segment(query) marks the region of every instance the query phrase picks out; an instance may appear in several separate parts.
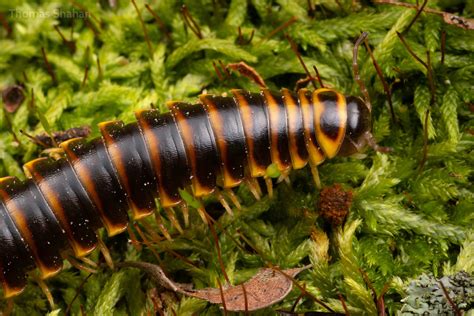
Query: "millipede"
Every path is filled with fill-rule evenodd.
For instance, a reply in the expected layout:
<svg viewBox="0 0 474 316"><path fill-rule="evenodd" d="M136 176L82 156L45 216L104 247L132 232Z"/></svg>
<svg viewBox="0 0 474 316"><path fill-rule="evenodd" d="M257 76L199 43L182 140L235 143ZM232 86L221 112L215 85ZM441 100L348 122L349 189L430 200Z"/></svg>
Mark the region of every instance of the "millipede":
<svg viewBox="0 0 474 316"><path fill-rule="evenodd" d="M42 280L52 276L61 271L66 252L80 258L85 257L102 244L95 231L104 227L110 237L127 230L129 209L133 220L144 218L157 211L156 201L172 215L174 207L187 207L180 190L187 189L198 199L214 193L230 213L224 193L239 207L239 202L231 189L245 182L258 199L260 194L255 179L264 177L270 193L272 182L266 175L268 166L274 165L284 177L292 170L310 166L317 185L319 181L317 165L338 155L345 156L359 152L367 145L377 148L371 133L371 111L370 102L354 96L346 96L332 89L322 88L313 91L301 89L296 92L285 89L275 92L263 88L259 93L233 89L230 96L201 95L199 103L169 102L169 112L163 113L155 109L141 110L135 113L136 121L125 125L121 120L99 123L100 137L90 140L75 138L64 141L59 145L66 155L61 158L42 157L26 163L24 168L27 179L23 181L13 177L0 178L0 279L6 298L16 296L26 287L28 272L38 268Z"/></svg>

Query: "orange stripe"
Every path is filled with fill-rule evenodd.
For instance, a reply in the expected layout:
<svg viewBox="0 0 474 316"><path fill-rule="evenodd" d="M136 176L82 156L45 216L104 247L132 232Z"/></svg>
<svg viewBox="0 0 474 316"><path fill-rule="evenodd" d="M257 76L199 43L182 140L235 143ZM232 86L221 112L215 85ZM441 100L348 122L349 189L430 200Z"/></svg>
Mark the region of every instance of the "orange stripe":
<svg viewBox="0 0 474 316"><path fill-rule="evenodd" d="M246 142L248 151L248 159L250 172L252 177L263 177L266 173L266 167L263 167L257 164L254 155L253 129L253 125L252 110L244 96L237 89L233 89L232 92L237 105L238 105L246 138Z"/></svg>
<svg viewBox="0 0 474 316"><path fill-rule="evenodd" d="M178 103L169 103L168 106L170 107L177 124L186 149L186 153L190 163L193 176L191 182L193 187L194 195L197 197L201 197L212 193L216 189L203 186L199 181L197 174L197 162L194 143L193 138L193 133L192 129L188 123L186 117L177 109L176 104Z"/></svg>
<svg viewBox="0 0 474 316"><path fill-rule="evenodd" d="M281 158L278 148L279 137L278 132L280 127L279 124L280 116L284 113L281 113L280 108L268 89L263 89L262 91L267 107L269 115L270 130L271 142L270 150L272 161L277 167L280 172L284 172L290 169L290 165L285 163Z"/></svg>
<svg viewBox="0 0 474 316"><path fill-rule="evenodd" d="M128 178L123 161L122 154L118 146L115 141L110 135L107 130L107 126L122 122L120 121L108 121L106 122L102 122L98 124L100 130L105 141L107 145L107 151L112 162L116 169L121 181L120 181L128 195L128 201L132 210L133 218L137 220L142 218L148 216L153 213L153 210L146 209L142 209L130 198L132 194L128 180Z"/></svg>
<svg viewBox="0 0 474 316"><path fill-rule="evenodd" d="M324 152L328 158L332 158L336 156L343 141L345 134L346 127L347 123L347 107L345 97L336 91L329 89L318 89L313 92L314 119L316 130L316 134L318 142ZM332 139L325 134L321 127L321 117L324 111L327 110L326 105L319 99L318 95L325 92L330 92L334 93L338 97L336 102L339 121L339 125L336 139Z"/></svg>
<svg viewBox="0 0 474 316"><path fill-rule="evenodd" d="M158 190L160 201L161 206L165 208L170 207L177 205L183 201L180 199L177 200L169 196L163 186L160 172L161 168L161 159L159 149L159 140L157 136L153 133L152 129L146 121L142 119L142 113L149 110L140 110L135 112L135 115L139 123L140 128L141 128L146 142L147 148L150 154L153 167L156 176L158 180Z"/></svg>
<svg viewBox="0 0 474 316"><path fill-rule="evenodd" d="M27 224L27 219L23 215L22 211L11 199L7 192L0 188L0 195L3 200L7 210L22 238L24 238L29 247L37 266L40 271L42 280L53 276L61 271L62 267L62 261L56 269L51 269L43 264L39 255L37 251L36 245L33 240L33 236L30 231ZM6 177L0 179L0 184L8 180L9 181L15 177Z"/></svg>
<svg viewBox="0 0 474 316"><path fill-rule="evenodd" d="M299 111L298 107L289 90L287 89L282 89L284 100L287 111L288 125L289 143L290 155L292 163L294 169L301 169L307 164L308 160L299 156L297 141L297 129L299 117L298 113Z"/></svg>
<svg viewBox="0 0 474 316"><path fill-rule="evenodd" d="M221 169L223 180L223 184L224 188L231 188L239 185L242 181L241 179L237 179L232 176L225 167L229 165L227 161L227 154L228 148L227 144L223 135L224 124L214 103L205 95L200 95L199 97L205 108L208 115L209 120L211 124L219 151L222 162Z"/></svg>
<svg viewBox="0 0 474 316"><path fill-rule="evenodd" d="M92 175L89 172L87 168L69 147L69 143L78 140L82 140L82 138L74 138L61 143L60 146L66 153L77 176L83 186L96 207L109 236L113 236L125 231L128 225L115 225L111 222L110 222L105 214L102 202L96 191Z"/></svg>
<svg viewBox="0 0 474 316"><path fill-rule="evenodd" d="M300 89L298 92L298 98L299 98L303 115L304 132L305 136L307 149L309 154L310 162L313 165L319 165L325 160L325 156L317 146L315 146L316 141L314 137L311 132L311 126L314 125L313 111L312 106L307 98L306 93L310 90L304 89Z"/></svg>
<svg viewBox="0 0 474 316"><path fill-rule="evenodd" d="M64 215L64 210L61 205L61 204L55 195L55 193L48 184L48 182L43 179L40 174L37 173L35 169L35 164L40 161L48 159L49 158L38 158L27 163L23 166L30 172L30 174L34 177L35 181L47 202L51 210L60 223L61 224L61 228L65 230L69 240L71 246L76 256L81 257L85 256L91 252L96 248L96 245L87 248L83 248L80 244L77 243L73 236L68 220Z"/></svg>

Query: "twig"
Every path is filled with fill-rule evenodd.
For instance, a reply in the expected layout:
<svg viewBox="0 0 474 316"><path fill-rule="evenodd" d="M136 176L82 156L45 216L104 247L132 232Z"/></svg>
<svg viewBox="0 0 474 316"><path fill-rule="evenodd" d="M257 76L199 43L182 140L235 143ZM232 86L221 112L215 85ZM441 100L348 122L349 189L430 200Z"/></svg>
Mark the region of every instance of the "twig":
<svg viewBox="0 0 474 316"><path fill-rule="evenodd" d="M136 11L142 28L144 35L145 40L147 44L150 56L151 59L153 56L153 50L151 42L144 22L135 0L131 0L132 3Z"/></svg>
<svg viewBox="0 0 474 316"><path fill-rule="evenodd" d="M154 10L147 4L145 4L146 9L151 13L159 27L162 31L169 41L171 41L171 36L169 32L166 27L166 26L162 20Z"/></svg>
<svg viewBox="0 0 474 316"><path fill-rule="evenodd" d="M428 120L430 112L428 108L425 113L424 123L423 132L423 149L422 158L419 165L418 174L422 174L421 173L427 160L428 152Z"/></svg>
<svg viewBox="0 0 474 316"><path fill-rule="evenodd" d="M245 40L243 36L242 31L240 26L238 26L238 33L237 44L242 45L246 45L250 44L254 36L255 32L254 28L253 30L252 30L248 40Z"/></svg>
<svg viewBox="0 0 474 316"><path fill-rule="evenodd" d="M245 315L249 315L248 304L248 298L246 289L244 284L241 284L241 285L243 292L245 308Z"/></svg>
<svg viewBox="0 0 474 316"><path fill-rule="evenodd" d="M188 9L186 5L183 4L181 8L181 13L186 24L199 39L203 39L203 36L201 30L199 26L193 18Z"/></svg>
<svg viewBox="0 0 474 316"><path fill-rule="evenodd" d="M430 103L431 107L435 102L435 92L434 78L431 66L430 57L429 51L427 51L427 63L426 63L417 56L414 52L408 45L402 34L398 32L396 32L402 43L411 55L420 63L427 69L427 73L428 81L430 88L430 92L431 96Z"/></svg>
<svg viewBox="0 0 474 316"><path fill-rule="evenodd" d="M381 81L388 101L391 114L392 122L396 124L396 119L393 107L391 90L383 75L382 71L374 56L374 55L368 43L367 37L364 41L365 46L367 50L375 68L378 76Z"/></svg>
<svg viewBox="0 0 474 316"><path fill-rule="evenodd" d="M79 291L83 288L85 284L88 280L93 274L94 273L89 273L89 275L85 278L84 279L76 290L76 292L73 298L68 305L66 310L65 313L66 316L70 314L71 309L74 302L77 298L79 295Z"/></svg>
<svg viewBox="0 0 474 316"><path fill-rule="evenodd" d="M86 13L86 16L91 16L96 22L96 23L100 25L101 23L101 22L92 12L88 11L86 7L80 3L75 0L70 0L71 4L74 6L75 6Z"/></svg>
<svg viewBox="0 0 474 316"><path fill-rule="evenodd" d="M214 240L217 251L218 259L223 275L227 283L229 284L231 283L229 278L225 269L225 266L222 257L221 248L219 244L219 241L218 236L211 218L207 212L205 214L207 218L209 221L209 227Z"/></svg>
<svg viewBox="0 0 474 316"><path fill-rule="evenodd" d="M220 81L223 81L227 79L228 78L224 78L219 69L219 68L213 60L212 64L215 71Z"/></svg>
<svg viewBox="0 0 474 316"><path fill-rule="evenodd" d="M357 82L363 95L365 100L364 100L370 112L372 108L368 91L365 85L360 76L359 68L358 63L358 53L360 44L368 37L368 33L367 32L363 32L359 37L356 42L353 49L353 58L352 65L354 76L355 81Z"/></svg>
<svg viewBox="0 0 474 316"><path fill-rule="evenodd" d="M229 77L231 76L231 74L230 72L220 59L218 61L220 66L225 72L228 78Z"/></svg>
<svg viewBox="0 0 474 316"><path fill-rule="evenodd" d="M73 37L74 33L75 19L73 19L71 20L70 35L70 40L68 40L72 42L74 39Z"/></svg>
<svg viewBox="0 0 474 316"><path fill-rule="evenodd" d="M384 296L387 292L389 288L390 284L390 282L389 282L385 284L382 290L377 299L377 309L379 313L379 316L384 316L386 315L385 311L385 307Z"/></svg>
<svg viewBox="0 0 474 316"><path fill-rule="evenodd" d="M296 307L301 300L305 295L302 291L295 301L292 306L291 311L292 312L294 312L296 308ZM304 283L303 288L306 288L305 284Z"/></svg>
<svg viewBox="0 0 474 316"><path fill-rule="evenodd" d="M427 69L428 69L428 65L416 55L412 49L410 48L406 42L406 41L401 33L397 31L396 33L400 39L402 43L408 51L412 56L413 57Z"/></svg>
<svg viewBox="0 0 474 316"><path fill-rule="evenodd" d="M279 32L288 27L294 23L298 20L297 17L294 16L280 26L279 26L262 39L262 41L268 40L269 39Z"/></svg>
<svg viewBox="0 0 474 316"><path fill-rule="evenodd" d="M341 0L335 0L335 1L337 5L341 10L341 11L345 12L345 10L340 1Z"/></svg>
<svg viewBox="0 0 474 316"><path fill-rule="evenodd" d="M92 23L88 17L87 16L84 20L84 22L86 25L86 26L90 28L94 34L94 35L96 38L100 36L100 32L98 28Z"/></svg>
<svg viewBox="0 0 474 316"><path fill-rule="evenodd" d="M462 314L458 307L450 297L449 294L446 289L444 285L441 281L438 281L445 296L451 306L455 312L457 316L461 316Z"/></svg>
<svg viewBox="0 0 474 316"><path fill-rule="evenodd" d="M99 80L102 80L103 76L102 68L101 67L99 55L97 55L97 57L96 62L97 60L98 76Z"/></svg>
<svg viewBox="0 0 474 316"><path fill-rule="evenodd" d="M89 69L89 65L86 64L85 69L84 76L82 81L81 88L84 88L85 85L88 77Z"/></svg>
<svg viewBox="0 0 474 316"><path fill-rule="evenodd" d="M441 33L441 65L444 65L445 58L446 42L446 32L444 29Z"/></svg>
<svg viewBox="0 0 474 316"><path fill-rule="evenodd" d="M30 139L34 144L39 145L45 148L49 148L51 146L49 146L44 142L31 135L25 131L21 129L18 131L23 135Z"/></svg>
<svg viewBox="0 0 474 316"><path fill-rule="evenodd" d="M3 14L1 12L0 14L0 23L6 31L7 33L7 37L10 37L12 33L12 29L9 24L7 20Z"/></svg>
<svg viewBox="0 0 474 316"><path fill-rule="evenodd" d="M65 37L62 33L57 25L55 25L54 28L61 38L63 42L63 44L67 46L71 54L74 54L76 50L76 46L74 41L73 40L69 40L65 38Z"/></svg>
<svg viewBox="0 0 474 316"><path fill-rule="evenodd" d="M312 0L307 0L308 8L308 17L309 15L310 19L313 19L315 17L316 7L317 6L313 5Z"/></svg>
<svg viewBox="0 0 474 316"><path fill-rule="evenodd" d="M377 298L376 290L375 289L373 285L366 272L360 268L358 269L362 276L367 286L371 291L374 302L376 302Z"/></svg>
<svg viewBox="0 0 474 316"><path fill-rule="evenodd" d="M344 299L342 295L339 292L338 297L342 305L346 316L350 316L350 314Z"/></svg>
<svg viewBox="0 0 474 316"><path fill-rule="evenodd" d="M51 77L54 84L57 84L57 80L54 72L52 68L52 67L48 61L45 49L43 48L45 47L41 47L41 50L42 54L47 70Z"/></svg>
<svg viewBox="0 0 474 316"><path fill-rule="evenodd" d="M22 144L20 140L17 136L13 129L13 125L10 118L9 113L8 115L7 111L3 111L5 120L7 127L7 128L9 132L12 136L15 142L20 146L22 146Z"/></svg>
<svg viewBox="0 0 474 316"><path fill-rule="evenodd" d="M359 267L359 272L360 272L368 288L371 290L374 302L376 306L378 314L378 316L384 316L386 315L385 310L385 306L383 297L388 289L389 283L385 284L385 285L380 295L378 297L375 288L373 284L369 278L366 272L360 268Z"/></svg>
<svg viewBox="0 0 474 316"><path fill-rule="evenodd" d="M415 16L404 31L403 32L404 35L406 35L409 31L412 26L421 14L424 8L428 2L428 0L424 0L423 4L422 5L418 10Z"/></svg>
<svg viewBox="0 0 474 316"><path fill-rule="evenodd" d="M430 101L430 106L433 106L436 100L436 88L434 82L434 78L432 69L431 64L431 60L430 53L431 52L427 51L427 64L428 84L429 82L431 96Z"/></svg>
<svg viewBox="0 0 474 316"><path fill-rule="evenodd" d="M50 127L48 122L41 112L37 109L35 102L35 96L33 88L31 90L31 99L29 105L30 110L37 115L40 122L46 133L51 140L52 143L55 148L59 147L59 146L51 131Z"/></svg>
<svg viewBox="0 0 474 316"><path fill-rule="evenodd" d="M306 290L303 286L302 286L292 277L279 268L275 266L271 265L271 268L275 270L283 275L290 280L291 280L294 285L299 288L300 291L304 293L317 303L324 307L325 308L330 312L334 313L335 311L325 303L317 298Z"/></svg>
<svg viewBox="0 0 474 316"><path fill-rule="evenodd" d="M222 303L223 311L224 309L224 314L225 316L228 315L226 304L225 298L223 290L222 285L218 278L216 280L218 284L220 294Z"/></svg>
<svg viewBox="0 0 474 316"><path fill-rule="evenodd" d="M290 44L292 50L293 50L301 64L304 69L306 74L311 80L314 89L317 89L317 87L314 81L314 77L312 77L300 53L299 52L297 47L295 43L288 34L285 34L285 36Z"/></svg>

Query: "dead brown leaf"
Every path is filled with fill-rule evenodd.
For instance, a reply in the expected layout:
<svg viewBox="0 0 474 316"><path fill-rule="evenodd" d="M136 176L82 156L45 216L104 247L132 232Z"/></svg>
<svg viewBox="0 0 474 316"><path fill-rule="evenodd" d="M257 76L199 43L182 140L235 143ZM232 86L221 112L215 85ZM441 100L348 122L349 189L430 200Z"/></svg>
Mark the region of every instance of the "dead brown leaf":
<svg viewBox="0 0 474 316"><path fill-rule="evenodd" d="M237 63L231 63L226 66L226 69L230 69L236 71L237 71L242 75L252 80L263 89L267 88L266 84L264 80L261 76L255 69L244 62L241 62Z"/></svg>
<svg viewBox="0 0 474 316"><path fill-rule="evenodd" d="M468 30L474 30L474 20L455 15L447 12L432 9L428 8L424 8L423 11L429 13L436 14L442 17L445 23L459 27ZM375 0L374 3L384 4L388 4L392 5L401 6L414 9L419 9L416 5L408 3L401 2L393 0Z"/></svg>
<svg viewBox="0 0 474 316"><path fill-rule="evenodd" d="M130 267L137 268L147 273L157 283L166 288L185 295L205 300L215 304L225 304L226 311L253 311L270 306L284 299L291 291L293 284L293 279L296 275L310 267L308 266L278 271L280 270L269 268L264 268L258 271L251 279L240 285L231 285L223 286L222 289L216 288L209 288L196 290L190 289L189 285L174 282L167 277L164 272L158 265L142 262L125 262L117 265L123 267Z"/></svg>

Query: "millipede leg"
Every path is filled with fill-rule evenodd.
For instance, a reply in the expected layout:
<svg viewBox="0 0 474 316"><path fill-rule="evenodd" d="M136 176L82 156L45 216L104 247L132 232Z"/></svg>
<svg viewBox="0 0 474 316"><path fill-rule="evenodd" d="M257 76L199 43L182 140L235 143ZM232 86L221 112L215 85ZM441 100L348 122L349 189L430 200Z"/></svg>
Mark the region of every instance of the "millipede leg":
<svg viewBox="0 0 474 316"><path fill-rule="evenodd" d="M49 303L52 310L56 309L55 308L55 305L53 297L49 289L43 279L42 279L35 273L32 274L34 280L36 281L41 289L45 295Z"/></svg>
<svg viewBox="0 0 474 316"><path fill-rule="evenodd" d="M200 199L199 200L200 207L197 208L197 210L201 218L205 224L209 225L209 222L207 218L207 212L204 207Z"/></svg>
<svg viewBox="0 0 474 316"><path fill-rule="evenodd" d="M155 219L156 223L161 231L163 235L167 240L172 241L172 238L167 229L164 225L162 221L161 215L157 212L155 214Z"/></svg>
<svg viewBox="0 0 474 316"><path fill-rule="evenodd" d="M14 305L14 301L13 298L9 298L8 300L7 298L7 304L6 308L2 311L0 311L0 314L4 316L10 316L13 310Z"/></svg>
<svg viewBox="0 0 474 316"><path fill-rule="evenodd" d="M229 214L229 215L233 216L233 212L231 208L225 199L225 198L222 193L218 190L216 188L216 194L217 198L221 204Z"/></svg>
<svg viewBox="0 0 474 316"><path fill-rule="evenodd" d="M312 172L313 179L317 188L320 189L321 189L321 183L318 170L316 165L310 164L311 174Z"/></svg>
<svg viewBox="0 0 474 316"><path fill-rule="evenodd" d="M259 185L257 190L257 188L255 185L255 181L252 180L254 179L248 179L247 178L246 183L249 189L254 196L257 200L260 200L261 196L261 191ZM260 194L259 192L260 190Z"/></svg>
<svg viewBox="0 0 474 316"><path fill-rule="evenodd" d="M101 238L98 238L98 246L100 251L104 257L105 260L108 266L112 269L114 269L114 265L110 252L104 243Z"/></svg>
<svg viewBox="0 0 474 316"><path fill-rule="evenodd" d="M289 172L282 172L277 181L277 183L282 183L280 182L284 181L289 185L290 185Z"/></svg>
<svg viewBox="0 0 474 316"><path fill-rule="evenodd" d="M143 226L144 230L148 233L152 240L153 241L157 243L161 241L162 239L160 235L156 233L154 228L152 228L150 224L147 223L145 219L141 219L143 220L140 220L140 224Z"/></svg>
<svg viewBox="0 0 474 316"><path fill-rule="evenodd" d="M127 228L127 231L130 237L131 242L134 247L137 251L141 251L142 248L139 241L138 240L134 232L129 225Z"/></svg>
<svg viewBox="0 0 474 316"><path fill-rule="evenodd" d="M206 211L204 207L199 207L197 210L201 218L205 224L208 224L208 221L205 214L206 214Z"/></svg>
<svg viewBox="0 0 474 316"><path fill-rule="evenodd" d="M84 263L96 268L98 267L97 263L90 259L91 258L85 257L80 257L79 259L84 262Z"/></svg>
<svg viewBox="0 0 474 316"><path fill-rule="evenodd" d="M79 270L85 271L91 273L97 273L98 271L90 267L86 266L82 264L76 260L71 256L66 256L66 258L64 259L68 260L71 264L73 266Z"/></svg>
<svg viewBox="0 0 474 316"><path fill-rule="evenodd" d="M175 215L174 209L171 207L167 208L164 208L165 211L168 217L168 218L176 229L178 230L180 234L183 234L184 232L180 224Z"/></svg>
<svg viewBox="0 0 474 316"><path fill-rule="evenodd" d="M273 196L273 183L271 178L267 177L264 177L267 189L268 194L271 199Z"/></svg>
<svg viewBox="0 0 474 316"><path fill-rule="evenodd" d="M368 132L364 135L368 145L374 150L381 153L388 153L392 151L393 151L393 149L389 147L383 147L378 145L372 133Z"/></svg>
<svg viewBox="0 0 474 316"><path fill-rule="evenodd" d="M241 205L238 199L238 198L232 190L233 189L225 189L225 191L224 191L228 196L232 202L239 210L241 209Z"/></svg>
<svg viewBox="0 0 474 316"><path fill-rule="evenodd" d="M133 223L134 226L141 238L142 238L143 242L153 254L160 263L161 261L160 257L159 255L152 246L152 245L142 230L141 230L139 225L137 224L139 223Z"/></svg>
<svg viewBox="0 0 474 316"><path fill-rule="evenodd" d="M185 228L189 226L189 209L187 204L183 202L180 206L180 208L183 214Z"/></svg>
<svg viewBox="0 0 474 316"><path fill-rule="evenodd" d="M262 196L263 194L259 183L257 179L256 178L252 178L251 180L254 184L255 188L256 188L259 195Z"/></svg>

